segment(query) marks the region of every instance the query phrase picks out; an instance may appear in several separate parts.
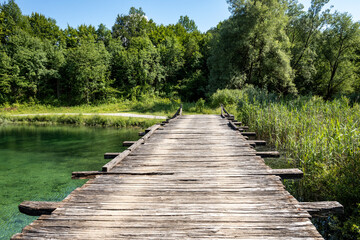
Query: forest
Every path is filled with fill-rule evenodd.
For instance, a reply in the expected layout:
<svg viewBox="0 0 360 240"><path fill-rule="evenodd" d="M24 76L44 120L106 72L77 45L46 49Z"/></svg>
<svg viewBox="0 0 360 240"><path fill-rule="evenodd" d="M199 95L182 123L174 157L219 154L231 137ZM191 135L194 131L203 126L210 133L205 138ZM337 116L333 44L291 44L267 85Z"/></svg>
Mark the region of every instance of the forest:
<svg viewBox="0 0 360 240"><path fill-rule="evenodd" d="M53 19L36 12L28 16L23 14L14 0L8 0L0 5L0 106L42 105L59 107L131 103L141 105L141 109L152 106L149 99L158 99L160 108L169 105L172 112L183 101L185 108L196 102L196 110L207 113L206 107L216 109L222 103L242 121L271 144L284 152L305 174L304 180L297 182L286 182L286 186L293 195L302 201L319 201L332 200L341 202L345 207L345 215L313 221L326 239L360 239L360 115L360 23L352 20L352 15L324 7L331 0L312 0L308 10L296 0L227 0L231 16L206 32L199 31L195 22L187 16L181 16L176 24L165 25L154 23L141 8L131 8L128 13L118 15L110 29L102 24L98 26L83 25L61 29Z"/></svg>
<svg viewBox="0 0 360 240"><path fill-rule="evenodd" d="M313 0L310 8L306 10L295 0L227 0L232 16L205 33L199 31L194 21L187 16L181 16L178 23L165 26L148 19L142 9L131 8L127 15L118 15L113 26L109 29L102 24L97 27L89 25L61 29L56 25L56 21L39 13L33 13L29 16L24 16L14 0L10 0L1 4L0 25L0 104L30 102L46 104L73 105L113 101L120 98L136 98L143 93L164 97L176 98L186 101L195 101L200 98L208 98L218 89L240 89L248 84L284 95L312 94L330 99L342 94L352 95L358 93L360 88L359 71L359 43L360 39L359 22L354 22L349 14L323 9L328 0Z"/></svg>

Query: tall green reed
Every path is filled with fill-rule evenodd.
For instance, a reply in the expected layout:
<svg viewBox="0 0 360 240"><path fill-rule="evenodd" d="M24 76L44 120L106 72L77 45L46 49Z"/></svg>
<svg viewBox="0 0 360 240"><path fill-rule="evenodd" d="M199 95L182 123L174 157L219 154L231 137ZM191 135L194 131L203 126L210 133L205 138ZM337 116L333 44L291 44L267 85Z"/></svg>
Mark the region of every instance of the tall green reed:
<svg viewBox="0 0 360 240"><path fill-rule="evenodd" d="M360 108L359 104L350 105L349 100L345 97L331 101L327 101L315 96L297 97L293 98L281 97L262 90L256 89L250 87L236 92L217 92L213 97L220 96L225 99L224 94L231 94L237 98L237 118L249 126L252 130L256 131L259 139L264 139L287 155L285 159L295 159L297 165L304 173L304 178L300 181L287 183L288 190L301 201L314 201L337 200L345 206L345 215L331 218L331 222L337 222L341 229L332 229L331 237L335 239L360 239L360 233L359 229L360 223L359 205L360 201Z"/></svg>

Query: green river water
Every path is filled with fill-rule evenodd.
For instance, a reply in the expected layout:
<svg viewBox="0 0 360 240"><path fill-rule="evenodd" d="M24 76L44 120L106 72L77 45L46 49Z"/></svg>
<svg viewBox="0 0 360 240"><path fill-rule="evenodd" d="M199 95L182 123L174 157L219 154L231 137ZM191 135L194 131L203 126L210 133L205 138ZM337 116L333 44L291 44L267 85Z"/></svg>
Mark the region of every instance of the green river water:
<svg viewBox="0 0 360 240"><path fill-rule="evenodd" d="M9 125L0 127L0 239L8 239L14 234L21 231L23 227L34 221L37 217L32 217L19 213L18 206L23 200L36 201L61 201L72 191L86 182L86 180L71 180L71 171L90 171L99 170L108 160L103 160L103 153L108 152L114 152L123 151L122 142L128 140L137 140L138 129L115 129L57 126L30 126Z"/></svg>

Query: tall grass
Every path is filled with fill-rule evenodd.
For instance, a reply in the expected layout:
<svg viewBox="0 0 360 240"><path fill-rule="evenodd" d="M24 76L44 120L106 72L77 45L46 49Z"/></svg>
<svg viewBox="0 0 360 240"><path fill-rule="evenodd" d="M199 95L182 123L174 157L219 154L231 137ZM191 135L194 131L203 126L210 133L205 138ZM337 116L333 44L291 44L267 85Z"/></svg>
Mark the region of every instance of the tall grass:
<svg viewBox="0 0 360 240"><path fill-rule="evenodd" d="M0 125L3 123L30 124L53 125L53 124L72 125L84 126L109 127L121 128L130 127L135 127L146 128L162 121L158 119L133 118L129 117L118 117L94 115L92 116L85 116L80 114L78 115L40 115L18 116L4 115L0 115Z"/></svg>
<svg viewBox="0 0 360 240"><path fill-rule="evenodd" d="M328 219L330 224L324 225L324 221L317 221L319 229L327 239L360 239L360 216L359 212L360 194L360 108L358 104L350 105L347 97L331 101L325 101L318 97L306 97L288 98L280 97L258 89L249 88L234 93L228 91L225 95L230 94L232 98L237 98L236 107L238 119L245 123L258 134L259 138L267 140L272 145L286 153L286 158L295 159L298 167L305 173L304 178L297 182L288 182L287 186L291 193L301 201L312 201L335 200L343 204L345 208L345 215ZM225 94L220 91L212 97L215 102L217 96ZM234 103L229 106L234 108Z"/></svg>

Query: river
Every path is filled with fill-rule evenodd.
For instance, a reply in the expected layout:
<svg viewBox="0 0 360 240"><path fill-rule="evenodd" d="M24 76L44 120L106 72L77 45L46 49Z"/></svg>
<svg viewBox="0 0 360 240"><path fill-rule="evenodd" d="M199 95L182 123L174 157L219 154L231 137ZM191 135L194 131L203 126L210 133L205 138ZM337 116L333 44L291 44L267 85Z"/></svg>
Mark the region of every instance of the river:
<svg viewBox="0 0 360 240"><path fill-rule="evenodd" d="M23 200L34 201L60 201L76 188L84 184L87 180L71 180L71 171L90 171L99 170L108 160L103 160L103 153L108 152L116 152L123 151L122 142L128 140L137 140L139 129L88 128L84 127L54 126L37 126L7 125L0 127L0 239L8 239L14 234L21 231L23 227L34 221L37 217L32 217L19 213L18 206Z"/></svg>

